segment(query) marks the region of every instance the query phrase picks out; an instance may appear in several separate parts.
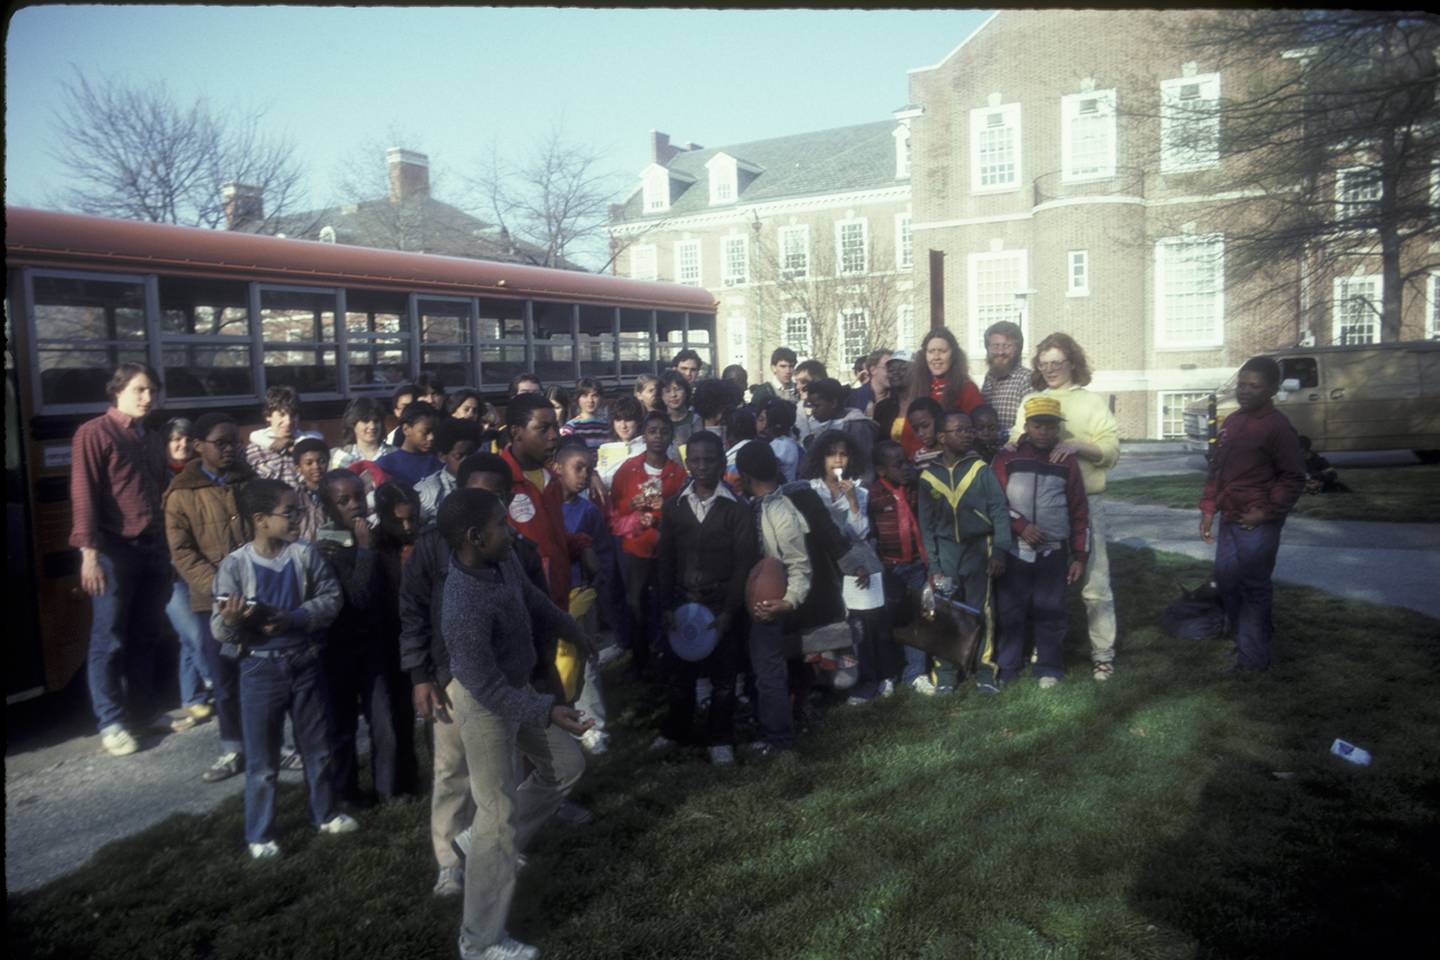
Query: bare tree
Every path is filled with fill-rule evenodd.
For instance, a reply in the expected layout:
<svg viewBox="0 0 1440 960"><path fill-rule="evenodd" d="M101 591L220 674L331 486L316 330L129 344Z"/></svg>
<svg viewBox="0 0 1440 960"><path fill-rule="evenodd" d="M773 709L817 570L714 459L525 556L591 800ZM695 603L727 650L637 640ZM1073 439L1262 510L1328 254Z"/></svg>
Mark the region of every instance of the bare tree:
<svg viewBox="0 0 1440 960"><path fill-rule="evenodd" d="M163 84L142 88L128 86L113 78L89 79L78 68L63 86L63 102L53 115L59 143L52 154L74 184L54 200L60 206L103 216L215 228L226 225L224 187L232 181L260 189L265 199L264 216L249 227L260 232L274 232L277 223L299 199L301 175L290 140L265 133L262 110L215 113L202 97L189 104L178 103Z"/></svg>
<svg viewBox="0 0 1440 960"><path fill-rule="evenodd" d="M1225 10L1188 25L1181 41L1206 68L1223 70L1230 88L1205 114L1187 113L1184 102L1162 103L1159 110L1170 156L1218 156L1223 162L1223 182L1214 185L1232 199L1216 207L1216 223L1223 232L1226 287L1248 291L1240 310L1267 300L1313 331L1334 308L1338 290L1348 317L1377 319L1382 341L1400 338L1403 289L1419 290L1440 260L1430 247L1437 236L1434 165L1440 150L1440 107L1436 101L1440 19L1432 14L1373 11ZM1370 297L1371 285L1345 286L1355 272L1371 273L1376 263L1382 278L1378 297Z"/></svg>
<svg viewBox="0 0 1440 960"><path fill-rule="evenodd" d="M511 160L495 145L487 158L476 165L478 172L469 182L487 211L507 234L538 249L542 266L565 266L570 255L607 237L610 205L617 193L615 175L602 169L603 155L595 149L569 140L558 121L522 158Z"/></svg>

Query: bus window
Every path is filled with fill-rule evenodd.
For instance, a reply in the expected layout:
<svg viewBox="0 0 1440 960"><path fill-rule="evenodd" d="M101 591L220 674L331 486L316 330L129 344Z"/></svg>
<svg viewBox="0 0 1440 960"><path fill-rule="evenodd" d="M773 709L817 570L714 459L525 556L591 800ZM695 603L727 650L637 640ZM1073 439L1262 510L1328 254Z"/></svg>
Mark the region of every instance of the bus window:
<svg viewBox="0 0 1440 960"><path fill-rule="evenodd" d="M473 359L473 341L471 327L472 303L469 299L462 300L417 298L417 314L419 318L421 348L420 369L439 375L440 381L448 386L468 385L475 382Z"/></svg>
<svg viewBox="0 0 1440 960"><path fill-rule="evenodd" d="M615 308L584 305L580 308L579 331L580 373L582 377L610 379L616 376Z"/></svg>
<svg viewBox="0 0 1440 960"><path fill-rule="evenodd" d="M662 370L672 367L675 355L684 349L685 314L679 312L659 311L657 315L657 360Z"/></svg>
<svg viewBox="0 0 1440 960"><path fill-rule="evenodd" d="M355 389L386 387L410 380L411 325L409 310L409 297L404 293L351 289L346 291L346 327L349 385Z"/></svg>
<svg viewBox="0 0 1440 960"><path fill-rule="evenodd" d="M571 304L535 301L533 307L535 354L534 372L545 383L573 381L576 377L574 366L574 339L571 327L571 321L573 308Z"/></svg>
<svg viewBox="0 0 1440 960"><path fill-rule="evenodd" d="M79 278L35 274L32 279L33 315L42 408L62 404L105 404L108 400L105 388L115 368L121 362L148 362L145 338L145 290L140 280Z"/></svg>
<svg viewBox="0 0 1440 960"><path fill-rule="evenodd" d="M481 385L508 385L513 377L528 370L525 354L524 304L518 301L480 299L478 303L481 374Z"/></svg>
<svg viewBox="0 0 1440 960"><path fill-rule="evenodd" d="M210 397L252 397L257 393L252 372L247 284L241 282L196 278L163 276L158 279L162 367L161 373L168 396L175 399L194 399Z"/></svg>
<svg viewBox="0 0 1440 960"><path fill-rule="evenodd" d="M620 338L618 346L622 376L628 377L654 372L652 321L652 311L647 309L622 308L620 322Z"/></svg>
<svg viewBox="0 0 1440 960"><path fill-rule="evenodd" d="M691 314L689 328L686 338L687 347L697 352L701 358L703 365L702 371L708 376L715 375L713 347L710 341L710 331L702 325L710 318L699 315Z"/></svg>
<svg viewBox="0 0 1440 960"><path fill-rule="evenodd" d="M265 386L285 385L295 387L301 394L336 393L339 389L335 340L336 299L333 291L262 287L260 291L260 319L264 350Z"/></svg>

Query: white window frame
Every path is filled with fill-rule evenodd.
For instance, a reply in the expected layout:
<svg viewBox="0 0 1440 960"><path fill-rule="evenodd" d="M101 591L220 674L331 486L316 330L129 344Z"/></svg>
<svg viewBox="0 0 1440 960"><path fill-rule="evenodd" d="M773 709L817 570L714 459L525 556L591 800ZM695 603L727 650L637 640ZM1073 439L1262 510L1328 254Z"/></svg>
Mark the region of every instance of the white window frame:
<svg viewBox="0 0 1440 960"><path fill-rule="evenodd" d="M709 193L709 202L710 206L733 204L738 198L738 169L736 159L720 152L711 158L706 164Z"/></svg>
<svg viewBox="0 0 1440 960"><path fill-rule="evenodd" d="M670 178L667 170L659 165L655 165L645 171L642 180L642 193L643 209L642 213L647 214L670 210L671 193Z"/></svg>
<svg viewBox="0 0 1440 960"><path fill-rule="evenodd" d="M914 305L907 303L897 305L896 318L895 345L895 355L907 360L918 346L915 342L914 317Z"/></svg>
<svg viewBox="0 0 1440 960"><path fill-rule="evenodd" d="M856 358L851 352L847 344L847 340L851 332L851 318L858 317L864 332L864 343L859 355L867 355L870 351L870 321L867 310L863 307L850 307L839 311L837 315L837 345L840 353L839 360L841 369L848 369Z"/></svg>
<svg viewBox="0 0 1440 960"><path fill-rule="evenodd" d="M1090 293L1090 263L1087 249L1067 251L1066 297L1088 297Z"/></svg>
<svg viewBox="0 0 1440 960"><path fill-rule="evenodd" d="M1337 169L1335 176L1335 210L1337 223L1344 224L1359 219L1373 219L1383 197L1383 182L1379 168L1362 166ZM1352 183L1352 178L1360 183ZM1347 197L1347 191L1353 195Z"/></svg>
<svg viewBox="0 0 1440 960"><path fill-rule="evenodd" d="M1157 392L1156 417L1156 439L1163 439L1183 438L1186 436L1184 424L1184 406L1198 399L1203 400L1208 396L1208 391L1198 390L1165 390ZM1165 407L1167 398L1190 398L1180 402L1177 413L1179 432L1171 433L1166 433Z"/></svg>
<svg viewBox="0 0 1440 960"><path fill-rule="evenodd" d="M1061 106L1062 182L1081 182L1113 178L1116 174L1117 156L1116 93L1114 89L1062 96ZM1104 122L1108 151L1098 170L1076 171L1075 166L1075 127L1082 117L1082 106L1091 101L1098 101L1097 112L1092 119Z"/></svg>
<svg viewBox="0 0 1440 960"><path fill-rule="evenodd" d="M650 281L658 280L658 250L654 244L644 244L642 245L632 245L630 249L630 257L629 272L631 279ZM646 261L643 257L648 257L648 270L639 269Z"/></svg>
<svg viewBox="0 0 1440 960"><path fill-rule="evenodd" d="M777 233L780 276L784 279L805 279L809 277L810 257L810 230L808 225L791 225L780 227ZM803 259L803 266L796 268L787 267L787 258L786 245L788 237L799 237L801 241L801 255Z"/></svg>
<svg viewBox="0 0 1440 960"><path fill-rule="evenodd" d="M970 144L971 192L977 194L994 194L1019 190L1023 181L1021 104L1017 102L993 107L978 108L970 110ZM1002 127L1010 130L1013 155L1013 169L1008 180L987 184L982 183L981 148L984 131L991 129L989 119L994 114L1003 118Z"/></svg>
<svg viewBox="0 0 1440 960"><path fill-rule="evenodd" d="M1155 305L1154 303L1156 349L1212 349L1224 346L1225 291L1224 274L1224 240L1221 234L1161 238L1155 245ZM1219 245L1215 274L1214 307L1211 326L1207 334L1183 338L1171 335L1167 313L1167 297L1166 284L1168 267L1176 258L1175 251L1181 248L1201 245Z"/></svg>
<svg viewBox="0 0 1440 960"><path fill-rule="evenodd" d="M1429 340L1440 340L1440 272L1432 272L1428 275L1428 309L1426 315L1425 338Z"/></svg>
<svg viewBox="0 0 1440 960"><path fill-rule="evenodd" d="M701 243L699 239L676 241L673 249L675 282L698 287L703 286L703 265ZM684 264L684 250L694 250L695 277L687 279L683 274Z"/></svg>
<svg viewBox="0 0 1440 960"><path fill-rule="evenodd" d="M1218 165L1220 140L1220 74L1212 73L1161 81L1161 94L1160 141L1161 145L1160 168L1162 173L1183 172L1204 169ZM1177 127L1183 131L1187 124L1200 122L1213 126L1213 149L1200 154L1192 150L1180 150L1178 146L1170 142ZM1199 85L1201 94L1196 102L1212 102L1211 115L1187 117L1180 114L1189 109L1180 107L1182 89L1191 85Z"/></svg>
<svg viewBox="0 0 1440 960"><path fill-rule="evenodd" d="M905 179L911 177L912 159L911 128L908 121L902 121L893 132L896 150L896 179Z"/></svg>
<svg viewBox="0 0 1440 960"><path fill-rule="evenodd" d="M912 228L913 218L911 213L896 214L895 225L896 269L900 271L913 271L913 233Z"/></svg>
<svg viewBox="0 0 1440 960"><path fill-rule="evenodd" d="M743 234L736 234L722 237L722 283L726 286L734 286L743 285L749 283L748 268L749 259L748 244L748 237ZM740 248L740 270L736 272L731 258L732 245L738 241Z"/></svg>
<svg viewBox="0 0 1440 960"><path fill-rule="evenodd" d="M1023 338L1028 341L1028 311L1020 309L1012 294L1005 316L988 316L982 319L978 283L981 264L994 261L1011 260L1018 262L1015 283L1015 293L1029 288L1028 250L1018 249L971 254L967 256L967 276L966 293L967 313L970 330L968 349L972 356L984 356L983 332L986 327L1000 319L1010 320L1021 325Z"/></svg>
<svg viewBox="0 0 1440 960"><path fill-rule="evenodd" d="M853 218L835 222L836 271L838 276L859 276L867 273L869 265L868 220L864 218ZM859 270L847 270L846 265L844 241L845 228L858 225L860 229L860 254L861 264Z"/></svg>
<svg viewBox="0 0 1440 960"><path fill-rule="evenodd" d="M1377 305L1383 305L1383 274L1370 274L1335 278L1333 282L1332 315L1332 345L1342 345L1342 329L1345 325L1344 311L1347 303L1354 298L1347 288L1352 283L1373 283L1373 292L1370 297L1372 302ZM1373 338L1361 341L1344 341L1349 344L1381 343L1382 335L1381 312L1373 309L1366 325L1373 333Z"/></svg>
<svg viewBox="0 0 1440 960"><path fill-rule="evenodd" d="M809 359L814 345L812 318L806 312L786 312L781 315L781 323L782 343L794 350L800 360ZM803 323L805 331L803 341L791 328L792 323Z"/></svg>

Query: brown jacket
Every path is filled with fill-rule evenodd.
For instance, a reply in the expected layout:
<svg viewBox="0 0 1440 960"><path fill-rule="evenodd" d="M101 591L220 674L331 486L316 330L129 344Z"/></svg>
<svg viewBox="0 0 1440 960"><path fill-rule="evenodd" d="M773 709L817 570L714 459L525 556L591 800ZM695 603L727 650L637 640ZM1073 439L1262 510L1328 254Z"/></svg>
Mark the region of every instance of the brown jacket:
<svg viewBox="0 0 1440 960"><path fill-rule="evenodd" d="M192 611L210 613L212 608L212 585L221 560L248 540L248 523L241 518L236 501L236 488L255 477L253 470L241 460L226 476L224 485L217 484L202 469L199 459L190 462L170 483L163 498L166 535L173 565L188 586Z"/></svg>

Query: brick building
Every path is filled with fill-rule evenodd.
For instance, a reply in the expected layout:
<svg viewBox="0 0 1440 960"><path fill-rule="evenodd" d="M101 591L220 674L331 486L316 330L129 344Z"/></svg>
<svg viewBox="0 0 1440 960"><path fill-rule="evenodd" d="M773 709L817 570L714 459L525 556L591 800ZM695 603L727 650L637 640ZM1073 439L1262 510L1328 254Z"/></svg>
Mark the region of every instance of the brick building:
<svg viewBox="0 0 1440 960"><path fill-rule="evenodd" d="M612 208L610 232L616 273L640 279L658 279L702 286L717 294L717 355L706 356L707 365L743 364L754 381L768 374L768 355L775 346L789 345L803 357L817 357L845 380L852 360L874 348L915 340L910 233L909 111L901 111L891 120L714 148L672 145L667 134L651 131L651 160L627 201Z"/></svg>

